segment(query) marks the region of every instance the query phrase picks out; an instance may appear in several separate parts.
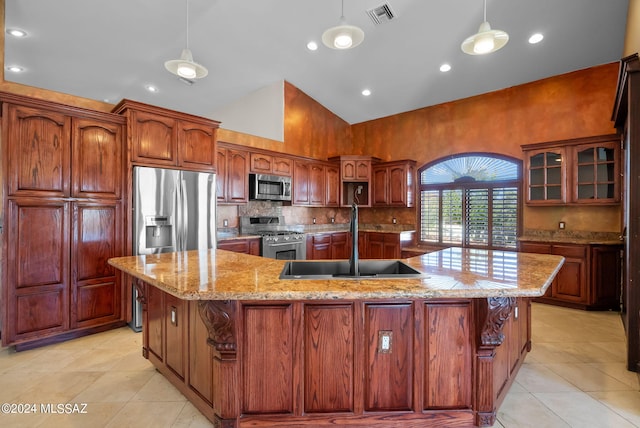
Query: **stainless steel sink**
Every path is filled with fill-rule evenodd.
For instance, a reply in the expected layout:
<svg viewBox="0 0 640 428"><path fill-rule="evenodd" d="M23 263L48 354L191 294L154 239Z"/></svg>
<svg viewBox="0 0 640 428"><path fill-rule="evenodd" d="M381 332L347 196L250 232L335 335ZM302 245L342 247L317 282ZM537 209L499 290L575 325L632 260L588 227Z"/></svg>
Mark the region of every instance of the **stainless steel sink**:
<svg viewBox="0 0 640 428"><path fill-rule="evenodd" d="M403 262L395 260L361 260L358 262L360 275L350 275L350 265L348 260L332 260L328 261L291 261L287 262L280 275L280 279L365 279L374 278L378 279L389 278L418 278L424 276L424 274Z"/></svg>

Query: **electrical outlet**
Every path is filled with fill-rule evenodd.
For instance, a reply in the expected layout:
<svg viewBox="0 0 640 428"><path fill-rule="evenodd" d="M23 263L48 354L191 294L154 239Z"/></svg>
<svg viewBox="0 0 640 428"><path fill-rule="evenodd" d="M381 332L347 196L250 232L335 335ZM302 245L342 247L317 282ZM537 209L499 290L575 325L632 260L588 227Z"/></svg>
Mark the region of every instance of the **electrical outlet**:
<svg viewBox="0 0 640 428"><path fill-rule="evenodd" d="M378 353L392 353L392 347L393 331L387 331L379 330L378 341L378 350L377 348Z"/></svg>
<svg viewBox="0 0 640 428"><path fill-rule="evenodd" d="M223 219L223 227L228 227L228 221L227 219Z"/></svg>
<svg viewBox="0 0 640 428"><path fill-rule="evenodd" d="M333 225L335 223L335 219L336 218L332 217L331 216L330 221Z"/></svg>
<svg viewBox="0 0 640 428"><path fill-rule="evenodd" d="M397 220L394 216L392 219L392 223L395 224L397 224Z"/></svg>
<svg viewBox="0 0 640 428"><path fill-rule="evenodd" d="M314 225L315 223L316 225L316 218L314 217L312 221Z"/></svg>
<svg viewBox="0 0 640 428"><path fill-rule="evenodd" d="M564 221L560 221L558 224L558 228L561 230L564 230L566 226L566 223Z"/></svg>

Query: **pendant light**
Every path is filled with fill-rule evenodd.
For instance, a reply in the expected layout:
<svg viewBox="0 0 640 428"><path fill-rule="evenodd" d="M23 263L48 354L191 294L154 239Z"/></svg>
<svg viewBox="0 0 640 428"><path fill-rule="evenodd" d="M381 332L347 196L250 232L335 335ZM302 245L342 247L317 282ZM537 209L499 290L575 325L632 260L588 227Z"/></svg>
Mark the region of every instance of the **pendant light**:
<svg viewBox="0 0 640 428"><path fill-rule="evenodd" d="M193 61L193 55L189 48L189 0L186 0L186 46L182 51L180 59L166 61L164 65L168 71L184 79L198 79L207 76L208 70L203 66Z"/></svg>
<svg viewBox="0 0 640 428"><path fill-rule="evenodd" d="M364 40L364 31L358 27L346 24L346 21L344 15L344 0L342 0L342 9L339 24L326 30L322 35L323 44L330 48L343 50L353 48L359 45Z"/></svg>
<svg viewBox="0 0 640 428"><path fill-rule="evenodd" d="M478 32L464 40L461 46L462 52L472 55L480 55L494 52L505 46L509 39L509 37L507 33L501 30L492 30L489 23L486 18L486 0L484 0L484 20L480 26Z"/></svg>

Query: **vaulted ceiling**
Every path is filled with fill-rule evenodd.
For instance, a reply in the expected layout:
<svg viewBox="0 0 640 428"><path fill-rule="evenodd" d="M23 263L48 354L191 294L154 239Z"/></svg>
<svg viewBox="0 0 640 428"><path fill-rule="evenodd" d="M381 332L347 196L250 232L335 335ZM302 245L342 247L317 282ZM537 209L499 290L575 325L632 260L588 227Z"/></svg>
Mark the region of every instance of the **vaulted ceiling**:
<svg viewBox="0 0 640 428"><path fill-rule="evenodd" d="M127 98L207 117L248 94L285 79L349 123L356 123L538 80L547 77L619 60L622 55L628 0L487 0L487 19L493 28L506 31L511 36L505 48L485 56L470 56L461 51L462 40L476 32L483 19L483 0L344 0L344 15L348 23L364 29L364 42L356 48L342 51L326 48L320 40L324 30L338 24L341 12L341 0L189 0L189 45L195 61L207 67L210 75L189 85L164 69L164 61L178 58L187 41L186 0L5 0L5 28L21 28L29 34L23 39L5 35L5 66L22 66L22 73L5 72L5 80L112 103ZM367 12L386 3L394 14L392 20L376 25ZM530 45L527 38L536 31L545 35L542 42ZM313 39L320 47L310 52L305 45ZM444 62L452 67L447 73L438 70ZM151 84L159 90L150 94L144 86ZM360 93L365 87L372 91L367 98Z"/></svg>

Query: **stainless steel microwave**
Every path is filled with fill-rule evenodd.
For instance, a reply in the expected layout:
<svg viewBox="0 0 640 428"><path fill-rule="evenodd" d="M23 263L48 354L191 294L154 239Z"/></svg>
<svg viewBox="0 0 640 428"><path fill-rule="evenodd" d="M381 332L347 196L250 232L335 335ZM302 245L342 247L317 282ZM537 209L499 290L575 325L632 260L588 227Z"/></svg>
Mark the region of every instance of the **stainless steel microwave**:
<svg viewBox="0 0 640 428"><path fill-rule="evenodd" d="M263 174L249 174L249 200L292 201L291 177L269 175Z"/></svg>

